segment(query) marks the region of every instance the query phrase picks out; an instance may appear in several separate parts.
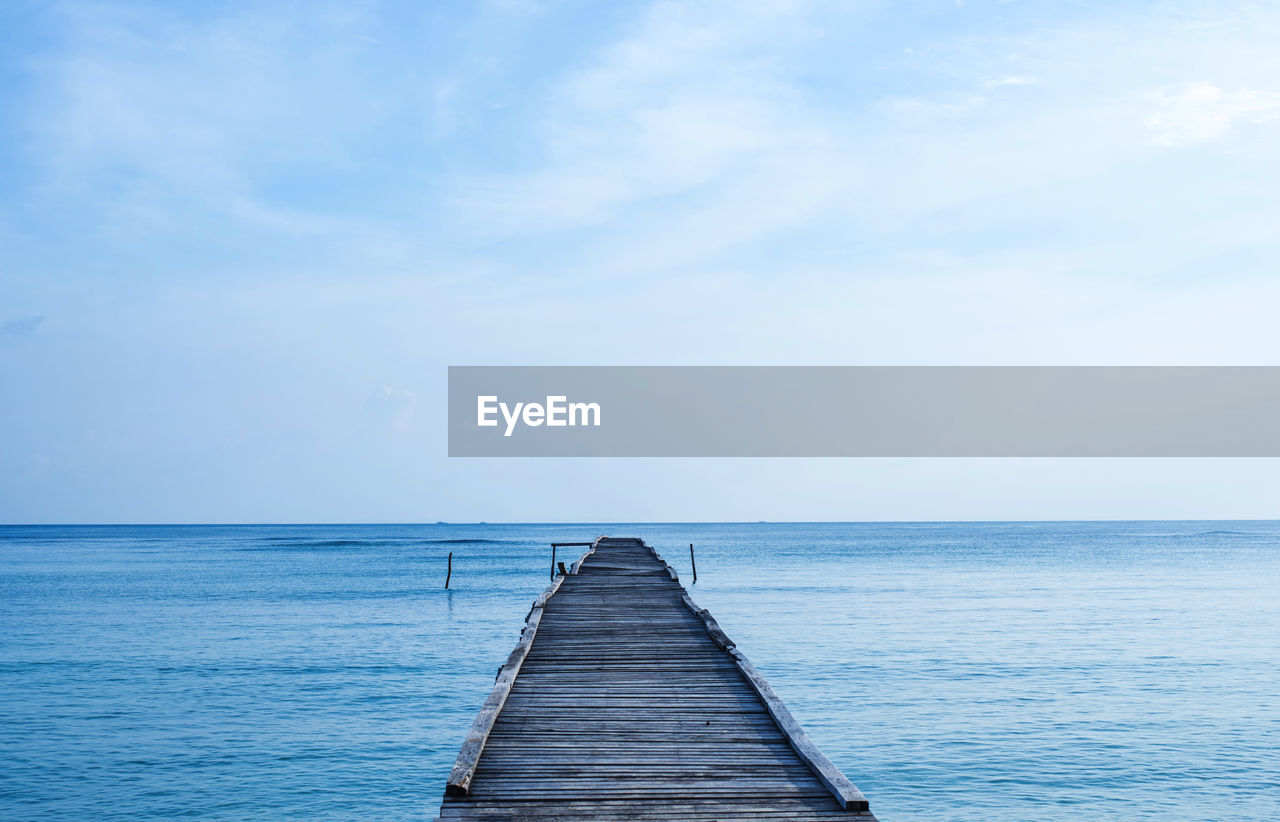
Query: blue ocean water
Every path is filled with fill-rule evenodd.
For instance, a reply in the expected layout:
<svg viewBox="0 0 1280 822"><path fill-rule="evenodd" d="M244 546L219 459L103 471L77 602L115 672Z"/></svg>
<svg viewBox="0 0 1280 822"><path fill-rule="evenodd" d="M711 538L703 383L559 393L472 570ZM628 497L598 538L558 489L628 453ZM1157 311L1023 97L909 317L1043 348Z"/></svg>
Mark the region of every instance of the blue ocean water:
<svg viewBox="0 0 1280 822"><path fill-rule="evenodd" d="M13 820L306 819L431 820L457 748L547 578L550 541L589 540L602 533L643 536L690 581L688 543L695 543L699 581L690 589L768 678L817 742L866 794L884 822L1072 820L1280 820L1280 522L1109 522L1077 523L0 527L0 818ZM448 553L454 555L451 591L442 590Z"/></svg>

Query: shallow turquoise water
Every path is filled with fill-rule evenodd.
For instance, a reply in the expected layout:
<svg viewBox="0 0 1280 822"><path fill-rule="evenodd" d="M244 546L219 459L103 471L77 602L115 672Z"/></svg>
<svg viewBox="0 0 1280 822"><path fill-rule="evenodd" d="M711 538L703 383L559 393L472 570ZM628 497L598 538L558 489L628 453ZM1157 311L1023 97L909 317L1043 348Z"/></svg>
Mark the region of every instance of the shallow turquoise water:
<svg viewBox="0 0 1280 822"><path fill-rule="evenodd" d="M602 533L645 537L689 580L688 542L696 543L699 581L691 590L765 674L819 744L868 796L882 820L1276 820L1280 782L1280 522L1137 522L1129 523L0 527L0 819L431 819L458 746L549 573L549 541L589 540ZM454 552L452 591L443 591L445 557Z"/></svg>

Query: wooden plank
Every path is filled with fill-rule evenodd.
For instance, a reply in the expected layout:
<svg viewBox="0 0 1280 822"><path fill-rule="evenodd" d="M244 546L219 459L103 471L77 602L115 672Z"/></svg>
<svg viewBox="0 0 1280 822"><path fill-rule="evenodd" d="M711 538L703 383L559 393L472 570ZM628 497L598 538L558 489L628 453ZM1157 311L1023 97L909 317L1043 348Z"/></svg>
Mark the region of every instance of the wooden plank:
<svg viewBox="0 0 1280 822"><path fill-rule="evenodd" d="M521 638L498 673L494 686L472 725L452 769L446 784L446 795L464 796L468 793L479 759L495 721L505 704L524 660L531 648L547 602L557 591L565 577L559 577L536 599L523 628Z"/></svg>

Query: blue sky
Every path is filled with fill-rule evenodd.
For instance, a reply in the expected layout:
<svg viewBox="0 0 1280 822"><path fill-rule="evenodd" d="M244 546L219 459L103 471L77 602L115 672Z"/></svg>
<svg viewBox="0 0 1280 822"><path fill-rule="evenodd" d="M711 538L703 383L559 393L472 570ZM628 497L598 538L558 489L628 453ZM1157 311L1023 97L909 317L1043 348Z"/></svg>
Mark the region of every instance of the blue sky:
<svg viewBox="0 0 1280 822"><path fill-rule="evenodd" d="M1279 364L1280 6L1263 3L1139 2L511 3L8 3L3 13L0 72L0 521L623 520L1169 517L1276 517L1276 460L447 460L443 413L447 364Z"/></svg>

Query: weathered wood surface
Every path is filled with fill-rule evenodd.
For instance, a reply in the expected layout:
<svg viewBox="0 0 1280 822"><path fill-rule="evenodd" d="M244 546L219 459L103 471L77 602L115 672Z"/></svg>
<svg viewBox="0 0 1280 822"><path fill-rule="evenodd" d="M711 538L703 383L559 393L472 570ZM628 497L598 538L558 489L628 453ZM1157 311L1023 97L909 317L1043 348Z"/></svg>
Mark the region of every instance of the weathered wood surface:
<svg viewBox="0 0 1280 822"><path fill-rule="evenodd" d="M493 822L611 819L616 820L874 820L862 795L810 741L775 694L705 610L693 603L668 565L640 540L602 538L534 604L521 641L504 666L461 751L440 812L440 820L486 820Z"/></svg>

